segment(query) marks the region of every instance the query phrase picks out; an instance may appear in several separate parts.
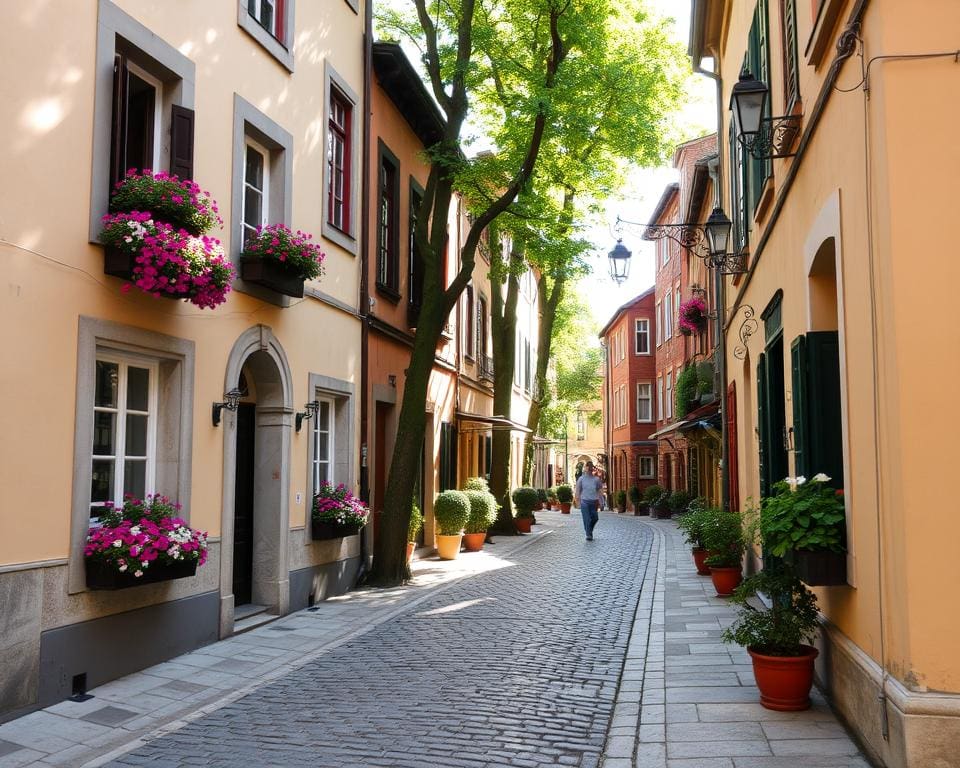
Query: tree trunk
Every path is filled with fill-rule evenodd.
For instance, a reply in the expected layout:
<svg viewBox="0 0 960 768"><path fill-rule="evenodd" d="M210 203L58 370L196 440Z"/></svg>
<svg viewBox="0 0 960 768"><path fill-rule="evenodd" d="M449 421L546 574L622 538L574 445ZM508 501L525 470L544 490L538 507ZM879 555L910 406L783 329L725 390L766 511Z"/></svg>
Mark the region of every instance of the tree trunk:
<svg viewBox="0 0 960 768"><path fill-rule="evenodd" d="M494 371L494 393L493 402L494 414L510 417L511 411L516 355L516 312L519 296L519 280L516 269L518 263L523 264L523 255L511 251L510 267L507 271L507 293L505 301L502 292L503 263L492 253L491 276L492 327ZM497 518L490 532L501 535L513 535L517 533L514 523L510 491L511 429L495 429L493 433L490 484L491 491L501 505Z"/></svg>

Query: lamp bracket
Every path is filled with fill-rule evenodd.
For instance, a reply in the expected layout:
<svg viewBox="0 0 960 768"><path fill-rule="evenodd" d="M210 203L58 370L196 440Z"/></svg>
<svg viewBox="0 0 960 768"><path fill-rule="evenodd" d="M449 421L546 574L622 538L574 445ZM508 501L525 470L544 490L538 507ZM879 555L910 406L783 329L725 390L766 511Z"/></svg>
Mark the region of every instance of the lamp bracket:
<svg viewBox="0 0 960 768"><path fill-rule="evenodd" d="M240 400L243 394L239 388L233 388L224 394L225 402L216 402L212 404L212 423L215 427L219 425L221 420L221 413L223 409L233 412L238 410Z"/></svg>
<svg viewBox="0 0 960 768"><path fill-rule="evenodd" d="M300 433L303 421L309 420L315 416L319 409L319 401L315 400L304 404L304 412L297 412L295 415L295 431Z"/></svg>
<svg viewBox="0 0 960 768"><path fill-rule="evenodd" d="M645 228L643 239L649 241L660 240L666 238L670 239L689 250L696 248L706 242L706 232L703 225L695 223L682 223L678 224L650 225Z"/></svg>
<svg viewBox="0 0 960 768"><path fill-rule="evenodd" d="M745 150L756 159L782 158L793 157L797 153L785 151L791 146L800 130L802 119L802 114L762 118L759 132L738 135L738 140Z"/></svg>

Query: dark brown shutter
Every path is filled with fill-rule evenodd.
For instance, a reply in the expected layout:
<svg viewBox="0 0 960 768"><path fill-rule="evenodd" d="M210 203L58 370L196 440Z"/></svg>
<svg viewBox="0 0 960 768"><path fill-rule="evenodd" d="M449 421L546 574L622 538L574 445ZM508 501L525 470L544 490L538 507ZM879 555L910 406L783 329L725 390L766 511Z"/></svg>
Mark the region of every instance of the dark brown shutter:
<svg viewBox="0 0 960 768"><path fill-rule="evenodd" d="M126 57L121 54L115 54L114 61L111 136L110 159L110 191L112 195L114 184L123 178L126 170L126 154L127 92L128 77Z"/></svg>
<svg viewBox="0 0 960 768"><path fill-rule="evenodd" d="M171 115L170 173L184 179L193 179L194 145L194 132L195 114L194 110L178 105L173 105Z"/></svg>

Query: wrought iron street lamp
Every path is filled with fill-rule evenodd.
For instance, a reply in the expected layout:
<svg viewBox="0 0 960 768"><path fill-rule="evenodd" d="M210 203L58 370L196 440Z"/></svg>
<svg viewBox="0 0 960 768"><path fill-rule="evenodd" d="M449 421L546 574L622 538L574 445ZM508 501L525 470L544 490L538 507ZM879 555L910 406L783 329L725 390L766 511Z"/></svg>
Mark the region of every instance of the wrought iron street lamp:
<svg viewBox="0 0 960 768"><path fill-rule="evenodd" d="M632 255L631 251L624 246L620 238L614 248L608 253L609 269L610 275L613 281L619 285L623 283L628 277L630 262Z"/></svg>
<svg viewBox="0 0 960 768"><path fill-rule="evenodd" d="M733 114L734 131L737 139L747 152L757 159L792 157L795 153L782 151L789 148L800 129L801 115L789 115L773 117L764 117L769 93L769 87L746 70L741 73L738 83L733 88L731 93L730 108Z"/></svg>
<svg viewBox="0 0 960 768"><path fill-rule="evenodd" d="M715 207L711 213L704 227L710 255L712 261L716 262L717 259L725 259L728 253L732 223L720 207Z"/></svg>

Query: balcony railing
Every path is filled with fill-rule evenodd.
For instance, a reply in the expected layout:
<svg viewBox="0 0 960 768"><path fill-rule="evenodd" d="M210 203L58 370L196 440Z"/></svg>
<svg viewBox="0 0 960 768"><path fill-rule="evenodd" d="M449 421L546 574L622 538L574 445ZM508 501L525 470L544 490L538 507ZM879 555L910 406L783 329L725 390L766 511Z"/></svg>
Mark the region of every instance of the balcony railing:
<svg viewBox="0 0 960 768"><path fill-rule="evenodd" d="M494 365L492 357L482 355L478 355L477 361L479 372L479 378L494 381Z"/></svg>

